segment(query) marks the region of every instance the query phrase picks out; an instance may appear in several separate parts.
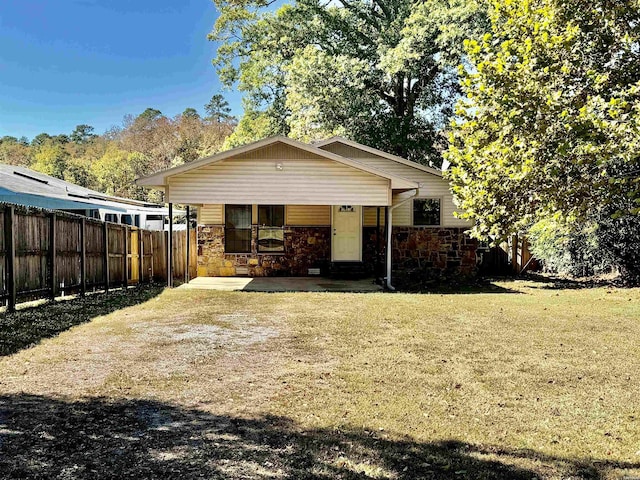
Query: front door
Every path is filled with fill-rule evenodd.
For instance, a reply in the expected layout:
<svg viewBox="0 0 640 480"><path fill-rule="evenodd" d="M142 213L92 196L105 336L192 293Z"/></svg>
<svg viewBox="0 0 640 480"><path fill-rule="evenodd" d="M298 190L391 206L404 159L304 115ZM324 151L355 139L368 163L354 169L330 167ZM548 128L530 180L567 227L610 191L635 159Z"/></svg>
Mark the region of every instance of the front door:
<svg viewBox="0 0 640 480"><path fill-rule="evenodd" d="M336 262L343 261L362 261L362 211L361 206L343 205L341 206L332 206L332 261Z"/></svg>

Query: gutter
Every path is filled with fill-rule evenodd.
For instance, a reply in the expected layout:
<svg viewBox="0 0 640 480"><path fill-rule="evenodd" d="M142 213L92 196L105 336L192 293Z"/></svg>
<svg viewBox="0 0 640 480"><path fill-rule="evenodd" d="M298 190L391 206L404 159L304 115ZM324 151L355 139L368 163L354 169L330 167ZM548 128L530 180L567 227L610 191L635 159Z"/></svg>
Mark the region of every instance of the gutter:
<svg viewBox="0 0 640 480"><path fill-rule="evenodd" d="M386 268L385 287L391 291L395 291L396 290L391 283L392 261L392 229L393 225L392 220L392 211L419 196L419 188L423 186L419 182L419 187L415 189L415 193L410 197L401 201L400 203L393 205L388 209L387 227Z"/></svg>

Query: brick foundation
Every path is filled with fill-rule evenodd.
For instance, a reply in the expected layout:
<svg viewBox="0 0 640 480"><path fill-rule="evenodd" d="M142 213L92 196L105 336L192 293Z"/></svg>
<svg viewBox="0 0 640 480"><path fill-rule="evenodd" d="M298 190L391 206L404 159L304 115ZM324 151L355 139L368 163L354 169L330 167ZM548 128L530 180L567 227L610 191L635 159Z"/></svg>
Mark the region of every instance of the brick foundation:
<svg viewBox="0 0 640 480"><path fill-rule="evenodd" d="M322 273L326 274L330 261L331 227L286 227L284 231L285 252L281 253L257 253L257 227L252 227L252 238L251 253L244 253L234 254L224 253L224 227L215 225L198 226L198 276L248 276L252 277L271 276L307 276L309 268L320 268Z"/></svg>

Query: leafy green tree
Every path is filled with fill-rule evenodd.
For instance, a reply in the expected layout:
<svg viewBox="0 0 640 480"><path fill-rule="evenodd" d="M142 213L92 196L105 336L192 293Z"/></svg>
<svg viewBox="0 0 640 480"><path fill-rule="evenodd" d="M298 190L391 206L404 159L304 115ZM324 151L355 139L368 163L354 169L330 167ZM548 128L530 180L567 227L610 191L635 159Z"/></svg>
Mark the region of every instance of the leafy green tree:
<svg viewBox="0 0 640 480"><path fill-rule="evenodd" d="M475 236L500 238L511 232L524 230L542 219L560 216L565 224L585 224L594 220L599 226L607 219L633 224L640 210L640 80L640 10L638 1L612 3L602 0L530 0L524 1L494 0L491 11L491 31L482 37L465 43L472 69L464 75L463 87L467 97L460 105L447 158L451 163L450 178L464 217L473 220ZM619 256L614 263L621 265Z"/></svg>
<svg viewBox="0 0 640 480"><path fill-rule="evenodd" d="M52 137L48 134L43 132L37 135L33 138L31 142L31 146L36 147L38 147L49 141Z"/></svg>
<svg viewBox="0 0 640 480"><path fill-rule="evenodd" d="M95 179L92 174L91 169L91 164L86 162L81 158L70 158L65 166L64 175L64 180L77 185L88 188L95 188Z"/></svg>
<svg viewBox="0 0 640 480"><path fill-rule="evenodd" d="M366 143L416 160L440 163L440 130L448 122L457 93L457 66L461 61L463 37L483 26L483 7L480 1L452 0L432 0L425 2L410 0L338 0L334 2L315 0L300 0L281 6L274 13L263 0L242 1L216 0L220 15L209 38L221 42L215 62L222 82L230 87L236 83L244 95L245 114L228 143L238 144L276 133L306 139L318 138L334 133L340 133Z"/></svg>
<svg viewBox="0 0 640 480"><path fill-rule="evenodd" d="M31 162L31 153L27 142L25 146L24 139L17 139L16 137L8 136L0 138L0 163L13 165L28 166Z"/></svg>
<svg viewBox="0 0 640 480"><path fill-rule="evenodd" d="M63 146L51 139L40 146L34 156L35 163L34 163L29 167L40 172L57 178L64 179L69 155L63 147Z"/></svg>
<svg viewBox="0 0 640 480"><path fill-rule="evenodd" d="M144 193L141 188L135 185L135 179L145 174L147 159L139 152L129 152L119 149L112 144L106 151L102 157L91 165L91 174L95 177L99 189L107 194L136 199L144 199Z"/></svg>
<svg viewBox="0 0 640 480"><path fill-rule="evenodd" d="M71 140L69 136L65 134L58 134L58 135L51 137L53 141L59 144L63 145L68 144Z"/></svg>

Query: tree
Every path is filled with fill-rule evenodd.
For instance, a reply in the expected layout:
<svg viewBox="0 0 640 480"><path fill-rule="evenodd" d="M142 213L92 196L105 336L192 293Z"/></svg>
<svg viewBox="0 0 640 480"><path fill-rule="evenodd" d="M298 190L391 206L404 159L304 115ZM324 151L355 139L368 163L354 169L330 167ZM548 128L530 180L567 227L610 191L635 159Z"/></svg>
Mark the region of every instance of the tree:
<svg viewBox="0 0 640 480"><path fill-rule="evenodd" d="M159 119L163 116L161 111L153 108L146 108L136 119L142 122L150 123L155 121Z"/></svg>
<svg viewBox="0 0 640 480"><path fill-rule="evenodd" d="M640 59L638 48L640 37L640 11L637 2L620 2L614 5L602 0L587 2L579 0L532 0L520 2L495 0L491 12L491 31L482 38L467 42L466 47L472 68L464 77L463 88L468 98L460 104L447 159L451 162L450 179L464 217L474 221L473 233L480 238L500 238L511 232L524 230L542 219L560 216L564 225L579 225L594 221L600 226L615 219L619 225L635 224L640 207ZM622 258L617 254L616 264L622 267Z"/></svg>
<svg viewBox="0 0 640 480"><path fill-rule="evenodd" d="M74 130L70 136L71 141L77 144L85 144L96 138L98 136L94 133L94 127L85 124L81 124L76 126Z"/></svg>
<svg viewBox="0 0 640 480"><path fill-rule="evenodd" d="M195 109L191 108L187 108L180 116L175 119L175 123L177 128L179 138L179 142L176 153L179 158L179 162L186 163L194 160L198 158L200 145L202 139L203 123L199 115Z"/></svg>
<svg viewBox="0 0 640 480"><path fill-rule="evenodd" d="M195 108L187 107L181 115L183 119L187 119L200 120L200 116Z"/></svg>
<svg viewBox="0 0 640 480"><path fill-rule="evenodd" d="M34 156L35 162L30 167L35 170L40 172L60 179L64 179L68 158L69 156L62 145L51 139L40 146Z"/></svg>
<svg viewBox="0 0 640 480"><path fill-rule="evenodd" d="M158 109L148 108L136 117L126 117L123 130L118 137L119 148L126 151L140 153L148 160L149 171L157 171L170 167L175 159L179 142L179 138L174 122L165 116Z"/></svg>
<svg viewBox="0 0 640 480"><path fill-rule="evenodd" d="M231 110L228 103L221 94L214 94L209 101L204 107L207 114L207 119L214 122L221 123L232 121L234 118L231 114Z"/></svg>
<svg viewBox="0 0 640 480"><path fill-rule="evenodd" d="M457 93L457 70L453 67L460 63L463 37L483 24L483 8L480 2L461 0L338 0L334 2L315 0L300 0L282 6L273 13L262 0L233 1L215 0L221 13L209 38L221 42L215 61L221 80L227 87L237 83L244 96L245 113L230 141L233 145L255 139L259 136L276 133L304 139L313 139L337 133L412 159L440 164L439 130L448 123Z"/></svg>
<svg viewBox="0 0 640 480"><path fill-rule="evenodd" d="M15 137L9 136L5 136L0 139L0 163L13 165L28 166L31 162L31 156L28 143L25 146L24 139L18 139Z"/></svg>
<svg viewBox="0 0 640 480"><path fill-rule="evenodd" d="M101 158L92 164L91 169L91 173L95 176L99 189L107 194L136 199L144 199L145 193L141 188L135 185L135 179L145 174L145 165L147 161L143 155L137 152L131 153L119 149L112 145L107 150Z"/></svg>
<svg viewBox="0 0 640 480"><path fill-rule="evenodd" d="M33 138L31 142L31 146L36 147L38 147L42 145L48 141L52 138L49 134L45 133L40 133Z"/></svg>
<svg viewBox="0 0 640 480"><path fill-rule="evenodd" d="M64 176L64 180L73 184L88 188L94 188L95 179L91 171L91 165L84 162L82 158L72 158L65 164Z"/></svg>

